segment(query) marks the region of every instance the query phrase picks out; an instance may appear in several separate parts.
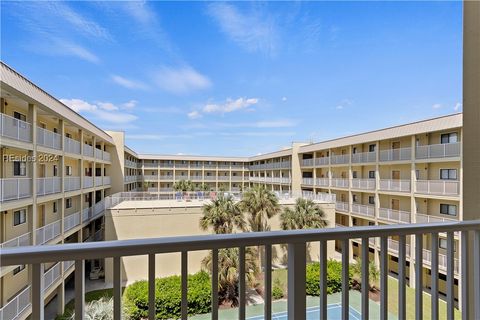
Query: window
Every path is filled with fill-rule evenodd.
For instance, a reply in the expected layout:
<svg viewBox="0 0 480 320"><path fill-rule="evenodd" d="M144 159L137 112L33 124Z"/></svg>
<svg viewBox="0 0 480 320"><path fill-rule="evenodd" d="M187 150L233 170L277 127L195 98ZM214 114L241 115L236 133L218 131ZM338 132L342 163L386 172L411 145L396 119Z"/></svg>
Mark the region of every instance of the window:
<svg viewBox="0 0 480 320"><path fill-rule="evenodd" d="M66 207L67 209L72 207L72 198L66 198Z"/></svg>
<svg viewBox="0 0 480 320"><path fill-rule="evenodd" d="M20 225L21 224L26 223L26 209L20 209L22 210L14 211L14 226Z"/></svg>
<svg viewBox="0 0 480 320"><path fill-rule="evenodd" d="M374 152L376 149L376 144L370 144L369 147L369 152Z"/></svg>
<svg viewBox="0 0 480 320"><path fill-rule="evenodd" d="M445 180L457 180L457 170L455 169L440 169L440 179Z"/></svg>
<svg viewBox="0 0 480 320"><path fill-rule="evenodd" d="M357 195L353 194L352 196L353 198L353 202L357 202L358 198Z"/></svg>
<svg viewBox="0 0 480 320"><path fill-rule="evenodd" d="M71 138L71 134L70 133L66 133L66 137L69 138Z"/></svg>
<svg viewBox="0 0 480 320"><path fill-rule="evenodd" d="M447 241L446 239L440 238L439 241L439 248L443 249L447 249Z"/></svg>
<svg viewBox="0 0 480 320"><path fill-rule="evenodd" d="M446 204L440 204L440 213L443 214L447 215L456 216L457 214L457 207L456 205Z"/></svg>
<svg viewBox="0 0 480 320"><path fill-rule="evenodd" d="M26 266L25 265L21 265L17 267L13 270L13 275L15 275L19 273L24 270Z"/></svg>
<svg viewBox="0 0 480 320"><path fill-rule="evenodd" d="M356 218L352 218L352 225L355 225L353 226L357 225L357 219Z"/></svg>
<svg viewBox="0 0 480 320"><path fill-rule="evenodd" d="M13 162L14 168L14 176L26 176L26 162L16 161Z"/></svg>
<svg viewBox="0 0 480 320"><path fill-rule="evenodd" d="M53 213L56 213L57 211L57 202L55 202L57 201L53 202Z"/></svg>
<svg viewBox="0 0 480 320"><path fill-rule="evenodd" d="M53 165L53 175L54 177L58 176L58 167L57 165Z"/></svg>
<svg viewBox="0 0 480 320"><path fill-rule="evenodd" d="M71 176L72 174L72 167L70 166L66 166L66 174L67 176Z"/></svg>
<svg viewBox="0 0 480 320"><path fill-rule="evenodd" d="M53 132L56 133L58 133L58 129L57 128L53 128Z"/></svg>
<svg viewBox="0 0 480 320"><path fill-rule="evenodd" d="M375 197L373 196L369 196L368 199L368 203L372 205L376 204L375 203Z"/></svg>
<svg viewBox="0 0 480 320"><path fill-rule="evenodd" d="M26 121L26 117L25 115L18 112L14 111L13 116L14 118L22 121Z"/></svg>
<svg viewBox="0 0 480 320"><path fill-rule="evenodd" d="M352 174L352 176L354 179L357 178L357 171L353 171Z"/></svg>
<svg viewBox="0 0 480 320"><path fill-rule="evenodd" d="M368 175L370 179L375 179L375 171L369 171Z"/></svg>
<svg viewBox="0 0 480 320"><path fill-rule="evenodd" d="M353 147L352 152L354 154L358 153L357 152L357 147Z"/></svg>
<svg viewBox="0 0 480 320"><path fill-rule="evenodd" d="M441 137L441 144L454 143L458 142L458 140L457 133L449 133L445 134L442 134Z"/></svg>

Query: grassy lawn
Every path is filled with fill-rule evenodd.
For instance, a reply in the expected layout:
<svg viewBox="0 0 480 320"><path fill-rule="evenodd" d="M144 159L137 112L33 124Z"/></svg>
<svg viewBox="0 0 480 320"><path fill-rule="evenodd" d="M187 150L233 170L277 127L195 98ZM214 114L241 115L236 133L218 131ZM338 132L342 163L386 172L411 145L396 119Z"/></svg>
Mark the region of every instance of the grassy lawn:
<svg viewBox="0 0 480 320"><path fill-rule="evenodd" d="M107 298L113 297L113 289L101 289L103 290L98 290L89 292L85 294L85 303L87 303L93 301L98 300L103 297L109 297ZM71 299L66 305L64 314L61 316L57 316L56 320L60 320L69 319L74 309L74 299Z"/></svg>
<svg viewBox="0 0 480 320"><path fill-rule="evenodd" d="M398 315L398 282L394 277L389 277L388 282L388 297L389 311L391 314ZM407 286L406 290L407 310L406 319L415 319L415 289ZM277 269L272 272L272 283L275 284L277 280L283 288L285 293L287 286L287 269ZM425 292L423 295L423 301L424 319L431 319L431 296ZM446 302L440 299L439 304L439 319L446 319ZM455 319L461 319L461 313L455 308Z"/></svg>

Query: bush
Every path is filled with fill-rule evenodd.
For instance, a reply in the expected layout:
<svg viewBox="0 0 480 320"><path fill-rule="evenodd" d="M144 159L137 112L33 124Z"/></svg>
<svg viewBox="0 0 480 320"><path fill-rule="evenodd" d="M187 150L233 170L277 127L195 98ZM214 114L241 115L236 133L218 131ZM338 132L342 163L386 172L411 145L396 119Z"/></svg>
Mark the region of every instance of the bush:
<svg viewBox="0 0 480 320"><path fill-rule="evenodd" d="M330 294L342 291L342 263L334 260L327 260L327 294ZM306 273L306 291L307 295L318 296L320 293L320 285L319 281L320 271L320 266L318 262L307 264ZM352 279L352 271L349 267L349 278ZM351 279L349 285L351 288Z"/></svg>
<svg viewBox="0 0 480 320"><path fill-rule="evenodd" d="M166 319L179 318L181 311L181 276L172 276L170 277L155 279L155 287L156 295L155 299L156 319ZM211 312L211 286L209 274L203 271L188 276L188 314L192 315ZM127 287L124 294L124 298L125 312L128 318L134 320L148 318L148 281L138 281Z"/></svg>
<svg viewBox="0 0 480 320"><path fill-rule="evenodd" d="M272 289L272 296L274 300L277 300L283 298L284 296L283 288L281 286L279 282L277 283L275 283Z"/></svg>
<svg viewBox="0 0 480 320"><path fill-rule="evenodd" d="M113 298L102 297L98 300L92 301L85 305L85 309L84 316L85 320L113 320ZM68 320L75 320L75 312L73 312Z"/></svg>

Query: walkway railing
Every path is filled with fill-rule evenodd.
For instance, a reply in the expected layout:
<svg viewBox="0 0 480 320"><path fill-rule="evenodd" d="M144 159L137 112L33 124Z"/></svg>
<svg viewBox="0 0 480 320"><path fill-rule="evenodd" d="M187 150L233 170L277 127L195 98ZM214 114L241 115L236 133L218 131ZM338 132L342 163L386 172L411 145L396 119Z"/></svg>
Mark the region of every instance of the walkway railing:
<svg viewBox="0 0 480 320"><path fill-rule="evenodd" d="M397 225L266 232L253 232L236 234L157 238L68 244L52 246L33 246L13 248L2 250L0 257L3 265L31 265L32 278L31 291L32 319L43 319L44 291L50 282L48 277L43 281L45 262L75 260L75 313L83 316L85 305L84 297L85 291L85 259L113 258L113 281L114 319L121 319L122 303L122 257L143 255L148 256L148 287L155 288L156 254L181 253L182 261L179 273L184 280L188 274L188 253L201 250L211 250L213 261L218 261L219 248L239 248L239 298L238 319L246 319L246 303L245 248L251 246L259 246L264 253L264 259L265 319L272 319L272 245L286 244L288 249L288 319L306 320L306 243L319 241L320 285L320 319L327 319L327 241L339 240L342 247L342 276L341 305L343 318L348 320L349 306L349 240L361 238L361 319L369 319L369 248L372 238L378 238L380 249L380 318L388 319L388 263L389 240L392 236L398 239L395 250L398 254L398 319L406 319L407 253L407 236L413 236L415 240L414 256L422 258L422 263L410 262L410 267L415 269L415 311L418 319L423 317L423 294L424 282L423 267L424 249L431 249L431 256L426 259L431 261L431 306L432 318L438 319L439 293L439 259L438 234L444 231L447 235L447 247L445 256L447 319L454 319L454 232L462 232L462 263L459 269L461 288L474 288L471 294L462 294L462 316L466 319L479 319L480 283L480 220L454 223L432 224ZM219 265L213 262L211 271L212 303L212 319L217 320L219 306L218 285ZM188 281L181 281L181 319L188 319ZM148 305L148 319L155 319L155 296L150 293ZM431 248L424 248L423 237L427 233L433 238ZM467 314L473 304L475 314ZM473 242L466 241L472 235Z"/></svg>

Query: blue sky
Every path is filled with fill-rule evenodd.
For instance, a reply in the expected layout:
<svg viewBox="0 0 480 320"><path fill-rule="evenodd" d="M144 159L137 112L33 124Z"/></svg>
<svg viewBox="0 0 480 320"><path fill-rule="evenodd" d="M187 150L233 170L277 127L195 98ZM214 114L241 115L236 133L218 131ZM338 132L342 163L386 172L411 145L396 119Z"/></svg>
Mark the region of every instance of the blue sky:
<svg viewBox="0 0 480 320"><path fill-rule="evenodd" d="M1 59L102 128L125 131L127 144L138 152L147 153L248 156L276 150L290 145L292 141L317 141L461 111L462 2L129 2L1 2Z"/></svg>

